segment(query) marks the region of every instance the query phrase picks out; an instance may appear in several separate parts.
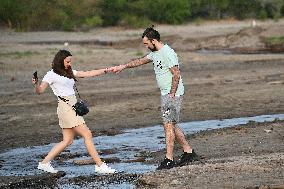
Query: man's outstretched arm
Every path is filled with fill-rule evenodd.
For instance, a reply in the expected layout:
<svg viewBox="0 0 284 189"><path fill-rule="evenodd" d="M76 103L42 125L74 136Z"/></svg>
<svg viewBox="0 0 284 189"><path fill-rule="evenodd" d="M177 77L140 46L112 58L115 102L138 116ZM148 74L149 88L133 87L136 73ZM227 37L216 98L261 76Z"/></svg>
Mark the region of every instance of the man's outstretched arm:
<svg viewBox="0 0 284 189"><path fill-rule="evenodd" d="M148 63L152 61L145 56L144 57L135 59L131 61L126 64L124 64L110 68L109 69L116 73L119 73L120 72L124 69L128 68L132 68L140 66Z"/></svg>

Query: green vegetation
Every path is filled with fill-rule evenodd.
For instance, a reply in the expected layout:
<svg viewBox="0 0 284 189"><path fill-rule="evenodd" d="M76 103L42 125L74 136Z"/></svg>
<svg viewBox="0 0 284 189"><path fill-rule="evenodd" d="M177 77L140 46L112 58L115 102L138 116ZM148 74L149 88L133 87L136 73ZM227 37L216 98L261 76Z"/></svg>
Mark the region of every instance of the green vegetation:
<svg viewBox="0 0 284 189"><path fill-rule="evenodd" d="M135 55L136 56L141 57L145 54L143 52L139 51L137 51Z"/></svg>
<svg viewBox="0 0 284 189"><path fill-rule="evenodd" d="M95 0L39 0L0 0L0 25L22 31L55 30L75 31L78 30L87 30L95 27L106 26L143 27L148 26L152 23L180 24L192 21L199 23L199 21L210 19L224 19L229 18L244 19L248 18L263 19L278 19L284 16L284 0Z"/></svg>
<svg viewBox="0 0 284 189"><path fill-rule="evenodd" d="M17 51L13 52L2 52L0 53L0 57L11 56L15 57L16 58L29 57L31 56L40 54L39 52L33 51L26 51L20 52Z"/></svg>
<svg viewBox="0 0 284 189"><path fill-rule="evenodd" d="M281 37L271 37L265 38L265 43L269 45L284 45L284 36L279 36Z"/></svg>

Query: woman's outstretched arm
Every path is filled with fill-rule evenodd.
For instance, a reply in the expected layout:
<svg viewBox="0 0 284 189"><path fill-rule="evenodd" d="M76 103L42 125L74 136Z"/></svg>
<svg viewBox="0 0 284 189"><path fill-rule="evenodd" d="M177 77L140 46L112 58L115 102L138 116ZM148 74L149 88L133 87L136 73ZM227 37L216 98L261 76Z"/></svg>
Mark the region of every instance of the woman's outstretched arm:
<svg viewBox="0 0 284 189"><path fill-rule="evenodd" d="M74 76L80 78L92 77L106 74L107 73L111 72L111 69L105 68L106 69L101 69L86 71L77 71L76 75Z"/></svg>

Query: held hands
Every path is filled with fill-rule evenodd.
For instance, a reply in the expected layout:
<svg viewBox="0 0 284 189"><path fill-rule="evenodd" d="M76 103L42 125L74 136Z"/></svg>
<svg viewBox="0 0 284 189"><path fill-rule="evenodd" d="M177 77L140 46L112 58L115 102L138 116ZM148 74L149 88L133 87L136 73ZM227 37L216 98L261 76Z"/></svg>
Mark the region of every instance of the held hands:
<svg viewBox="0 0 284 189"><path fill-rule="evenodd" d="M104 69L106 70L106 73L111 73L109 72L115 73L119 73L124 69L126 68L126 65L117 65L119 66L115 66L108 68Z"/></svg>

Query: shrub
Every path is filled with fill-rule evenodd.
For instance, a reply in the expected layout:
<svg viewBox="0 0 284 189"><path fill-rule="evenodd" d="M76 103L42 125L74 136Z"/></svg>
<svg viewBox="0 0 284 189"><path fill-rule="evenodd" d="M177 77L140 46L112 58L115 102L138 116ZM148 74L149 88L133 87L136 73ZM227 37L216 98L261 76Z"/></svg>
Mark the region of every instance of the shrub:
<svg viewBox="0 0 284 189"><path fill-rule="evenodd" d="M264 20L268 18L267 13L263 8L258 14L257 17L259 19Z"/></svg>
<svg viewBox="0 0 284 189"><path fill-rule="evenodd" d="M141 28L141 27L143 28L150 25L151 21L148 19L144 17L140 17L133 15L125 14L122 16L122 20L120 21L120 25L133 28Z"/></svg>
<svg viewBox="0 0 284 189"><path fill-rule="evenodd" d="M102 11L102 16L104 26L105 25L117 25L121 19L122 15L122 13L126 11L126 0L101 0L99 4L100 7Z"/></svg>
<svg viewBox="0 0 284 189"><path fill-rule="evenodd" d="M103 21L101 17L96 15L95 16L89 17L85 19L84 25L88 27L89 28L100 26L103 24Z"/></svg>
<svg viewBox="0 0 284 189"><path fill-rule="evenodd" d="M269 18L277 19L284 15L284 0L95 0L29 0L0 0L0 24L11 28L15 28L19 31L38 30L64 30L68 31L73 30L89 29L93 27L102 26L109 26L122 25L128 27L144 27L153 22L171 24L180 24L188 21L197 19L197 25L200 19L221 19L227 17L231 17L239 19L254 18L264 19Z"/></svg>
<svg viewBox="0 0 284 189"><path fill-rule="evenodd" d="M280 18L281 14L281 8L283 5L283 1L281 0L275 0L271 1L267 1L265 4L265 7L264 7L267 13L267 15L270 19L271 18L275 19Z"/></svg>
<svg viewBox="0 0 284 189"><path fill-rule="evenodd" d="M284 16L284 0L283 0L283 4L281 10L281 15Z"/></svg>
<svg viewBox="0 0 284 189"><path fill-rule="evenodd" d="M157 22L171 24L180 24L185 22L189 17L191 13L190 10L190 5L189 1L185 0L174 0L176 1L168 0L159 0L151 1L153 0L144 1L147 3L147 7L146 12L150 19Z"/></svg>

